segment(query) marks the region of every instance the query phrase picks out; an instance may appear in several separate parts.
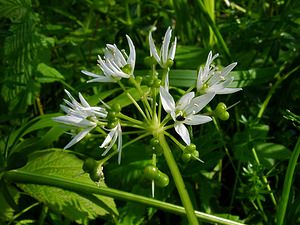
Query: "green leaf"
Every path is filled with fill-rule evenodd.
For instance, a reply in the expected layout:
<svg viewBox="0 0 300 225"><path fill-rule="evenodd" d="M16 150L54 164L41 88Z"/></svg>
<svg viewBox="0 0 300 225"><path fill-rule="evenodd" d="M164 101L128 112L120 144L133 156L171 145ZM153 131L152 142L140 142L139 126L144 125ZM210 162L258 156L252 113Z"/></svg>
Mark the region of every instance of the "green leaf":
<svg viewBox="0 0 300 225"><path fill-rule="evenodd" d="M112 100L107 103L110 105L112 105L116 103L119 103L122 108L131 104L132 104L132 102L129 97L128 97L126 93L123 93L116 97ZM137 101L139 101L141 97L140 93L134 88L131 88L126 91ZM148 90L148 87L144 86L142 86L142 91L145 92Z"/></svg>
<svg viewBox="0 0 300 225"><path fill-rule="evenodd" d="M275 163L275 160L286 160L290 158L291 152L289 149L282 145L273 143L256 143L254 147L255 149L260 162L265 166L269 168ZM235 157L239 159L240 161L245 162L255 162L251 147L247 145L246 145L235 146L234 151Z"/></svg>
<svg viewBox="0 0 300 225"><path fill-rule="evenodd" d="M54 68L49 66L44 63L39 63L37 67L37 71L43 76L38 76L37 79L40 83L50 83L52 82L64 80L64 76L58 71Z"/></svg>
<svg viewBox="0 0 300 225"><path fill-rule="evenodd" d="M6 186L8 187L4 187L1 185L7 185L3 182L1 183L0 200L1 209L0 212L0 222L2 222L10 220L14 215L15 210L11 204L9 203L9 199L10 197L12 201L17 202L18 198L19 200L20 195L19 191L13 186L9 185ZM10 193L5 193L3 189L4 188ZM13 204L15 204L14 202ZM8 196L9 195L11 196Z"/></svg>
<svg viewBox="0 0 300 225"><path fill-rule="evenodd" d="M68 218L81 224L85 223L90 219L94 219L99 216L103 216L107 214L116 215L118 214L114 201L110 198L97 195L79 194L59 188L47 186L30 184L19 184L18 186L24 190L28 194L47 205L51 209L57 213L61 213ZM83 162L75 156L62 151L54 151L50 149L49 151L44 151L33 154L27 165L19 170L23 171L32 172L42 175L48 175L77 180L75 181L90 184L94 183L90 179L87 174L83 174L82 167ZM98 185L106 187L105 183L102 181Z"/></svg>
<svg viewBox="0 0 300 225"><path fill-rule="evenodd" d="M261 68L253 69L242 71L233 71L229 74L234 77L234 81L231 83L230 87L243 87L261 84L265 83L273 79L275 74L278 72L278 68L271 67L273 68ZM170 72L170 85L178 87L184 87L188 88L196 85L197 76L198 70L192 70L184 69L186 70L176 69L171 69ZM136 75L144 75L149 74L149 71L145 70L134 71ZM160 70L157 71L160 72Z"/></svg>

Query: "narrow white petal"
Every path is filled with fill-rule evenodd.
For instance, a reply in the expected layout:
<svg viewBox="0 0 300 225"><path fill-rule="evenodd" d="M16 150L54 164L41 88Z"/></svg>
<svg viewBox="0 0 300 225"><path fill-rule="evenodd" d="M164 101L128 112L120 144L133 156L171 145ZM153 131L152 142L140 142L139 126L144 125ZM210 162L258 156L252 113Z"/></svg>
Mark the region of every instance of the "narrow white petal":
<svg viewBox="0 0 300 225"><path fill-rule="evenodd" d="M170 27L169 26L166 32L164 37L163 42L161 49L162 64L165 65L167 63L168 57L168 52L170 43L171 35L172 31Z"/></svg>
<svg viewBox="0 0 300 225"><path fill-rule="evenodd" d="M90 121L83 118L78 117L74 116L61 116L53 118L54 121L61 123L78 127L84 127L82 128L90 127L94 127L96 125L95 123Z"/></svg>
<svg viewBox="0 0 300 225"><path fill-rule="evenodd" d="M216 84L212 86L207 89L208 92L216 92L218 95L219 91L223 91L221 90L223 89L227 87L227 86L231 84L234 79L234 77L230 77L228 78L224 81L218 84Z"/></svg>
<svg viewBox="0 0 300 225"><path fill-rule="evenodd" d="M171 47L169 51L169 59L174 60L175 56L177 41L177 37L175 37L175 39L171 46Z"/></svg>
<svg viewBox="0 0 300 225"><path fill-rule="evenodd" d="M122 163L121 162L122 145L122 132L120 124L118 124L118 164Z"/></svg>
<svg viewBox="0 0 300 225"><path fill-rule="evenodd" d="M69 148L80 141L81 140L94 128L93 127L83 130L74 137L64 148L64 149L68 149Z"/></svg>
<svg viewBox="0 0 300 225"><path fill-rule="evenodd" d="M117 129L112 129L108 134L107 136L101 145L100 148L104 148L105 147L111 142L115 134L116 130Z"/></svg>
<svg viewBox="0 0 300 225"><path fill-rule="evenodd" d="M185 120L184 123L188 125L197 125L205 123L212 121L212 118L208 116L202 115L190 115L192 116L188 116Z"/></svg>
<svg viewBox="0 0 300 225"><path fill-rule="evenodd" d="M130 52L129 56L127 60L127 63L130 64L131 68L131 73L132 75L135 67L136 55L135 47L131 39L127 34L126 36L130 50Z"/></svg>
<svg viewBox="0 0 300 225"><path fill-rule="evenodd" d="M153 56L158 63L160 63L160 58L158 54L157 50L152 37L152 32L149 32L149 40L150 52L150 56Z"/></svg>
<svg viewBox="0 0 300 225"><path fill-rule="evenodd" d="M171 93L167 92L161 85L160 90L160 96L161 100L164 110L168 113L170 113L175 110L175 102L173 98L170 94Z"/></svg>
<svg viewBox="0 0 300 225"><path fill-rule="evenodd" d="M224 88L218 91L217 92L216 94L231 94L242 90L242 88Z"/></svg>
<svg viewBox="0 0 300 225"><path fill-rule="evenodd" d="M88 76L94 77L97 78L100 76L104 76L103 75L99 75L88 71L82 70L81 71L82 73Z"/></svg>
<svg viewBox="0 0 300 225"><path fill-rule="evenodd" d="M108 77L104 76L99 76L98 78L92 79L88 81L87 82L87 83L96 82L104 82L102 83L107 82L116 82L118 81L112 78L113 77L110 77L106 76Z"/></svg>
<svg viewBox="0 0 300 225"><path fill-rule="evenodd" d="M88 107L89 109L90 106L86 100L84 98L80 92L79 93L79 98L81 102L81 103L84 107Z"/></svg>
<svg viewBox="0 0 300 225"><path fill-rule="evenodd" d="M222 77L226 77L237 64L237 62L235 62L225 67L222 71L220 76Z"/></svg>
<svg viewBox="0 0 300 225"><path fill-rule="evenodd" d="M174 126L174 127L176 131L181 137L186 144L189 145L190 145L190 138L188 130L183 123L178 123L176 122Z"/></svg>

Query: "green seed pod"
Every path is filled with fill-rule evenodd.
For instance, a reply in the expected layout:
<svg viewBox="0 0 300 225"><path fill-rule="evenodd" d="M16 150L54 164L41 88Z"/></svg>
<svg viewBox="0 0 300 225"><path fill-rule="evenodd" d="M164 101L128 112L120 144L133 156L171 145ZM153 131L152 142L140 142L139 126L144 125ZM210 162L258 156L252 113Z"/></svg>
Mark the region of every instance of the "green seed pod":
<svg viewBox="0 0 300 225"><path fill-rule="evenodd" d="M107 114L107 117L108 121L116 121L117 120L116 115L117 117L117 113L115 111L109 110Z"/></svg>
<svg viewBox="0 0 300 225"><path fill-rule="evenodd" d="M157 63L154 57L152 56L148 56L144 58L144 62L146 66L151 67L154 65L158 64Z"/></svg>
<svg viewBox="0 0 300 225"><path fill-rule="evenodd" d="M199 158L199 153L196 149L192 154L193 157L198 158Z"/></svg>
<svg viewBox="0 0 300 225"><path fill-rule="evenodd" d="M90 179L95 182L98 182L104 178L104 177L102 170L102 166L100 170L99 171L98 167L95 167L89 174Z"/></svg>
<svg viewBox="0 0 300 225"><path fill-rule="evenodd" d="M227 106L222 102L218 103L218 104L215 110L214 111L214 115L218 118L222 120L228 120L230 115L229 114L226 110L227 110Z"/></svg>
<svg viewBox="0 0 300 225"><path fill-rule="evenodd" d="M123 68L122 66L122 69L121 69L124 73L129 74L131 73L131 69L132 69L130 64L126 64Z"/></svg>
<svg viewBox="0 0 300 225"><path fill-rule="evenodd" d="M85 159L85 160L82 167L83 171L89 173L94 170L95 167L97 167L97 161L95 159L91 158L89 158Z"/></svg>
<svg viewBox="0 0 300 225"><path fill-rule="evenodd" d="M184 160L182 161L186 163L190 161L192 156L192 154L190 153L184 153L181 155L181 159Z"/></svg>
<svg viewBox="0 0 300 225"><path fill-rule="evenodd" d="M108 121L107 126L110 130L111 129L115 128L118 122L116 121Z"/></svg>
<svg viewBox="0 0 300 225"><path fill-rule="evenodd" d="M119 103L115 103L111 106L111 110L117 114L118 113L121 111L121 107Z"/></svg>
<svg viewBox="0 0 300 225"><path fill-rule="evenodd" d="M224 121L229 119L230 115L227 111L224 111L224 112L218 115L218 117L219 119Z"/></svg>
<svg viewBox="0 0 300 225"><path fill-rule="evenodd" d="M157 78L154 78L153 85L154 88L159 88L161 84L161 80Z"/></svg>
<svg viewBox="0 0 300 225"><path fill-rule="evenodd" d="M145 178L146 178L150 180L156 180L157 175L158 177L159 172L158 168L152 165L148 165L144 168L144 172Z"/></svg>
<svg viewBox="0 0 300 225"><path fill-rule="evenodd" d="M160 187L166 187L169 183L169 179L168 175L160 171L159 170L158 177L157 175L156 179L154 179L156 185Z"/></svg>
<svg viewBox="0 0 300 225"><path fill-rule="evenodd" d="M196 145L195 144L191 144L187 146L186 146L184 150L184 153L193 153L196 149Z"/></svg>
<svg viewBox="0 0 300 225"><path fill-rule="evenodd" d="M159 140L158 139L153 137L150 142L151 148L152 150L156 150L154 151L159 155L160 155L164 152L163 151L159 143Z"/></svg>

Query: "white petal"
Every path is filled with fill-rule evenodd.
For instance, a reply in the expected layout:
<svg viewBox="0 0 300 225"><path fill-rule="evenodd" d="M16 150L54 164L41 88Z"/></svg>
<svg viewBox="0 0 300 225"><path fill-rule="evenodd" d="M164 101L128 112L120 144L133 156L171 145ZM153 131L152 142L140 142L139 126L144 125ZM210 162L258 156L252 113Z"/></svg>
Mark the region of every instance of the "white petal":
<svg viewBox="0 0 300 225"><path fill-rule="evenodd" d="M69 148L84 138L93 128L92 126L91 128L90 128L83 130L74 137L64 148L64 149L68 149Z"/></svg>
<svg viewBox="0 0 300 225"><path fill-rule="evenodd" d="M177 41L177 37L175 37L175 39L171 46L171 47L169 51L169 59L174 60L175 56Z"/></svg>
<svg viewBox="0 0 300 225"><path fill-rule="evenodd" d="M120 124L117 125L119 125L118 130L118 164L122 163L121 162L122 145L122 132Z"/></svg>
<svg viewBox="0 0 300 225"><path fill-rule="evenodd" d="M160 63L160 58L158 54L157 50L152 37L152 32L149 32L149 40L150 52L150 56L153 56L158 63Z"/></svg>
<svg viewBox="0 0 300 225"><path fill-rule="evenodd" d="M101 145L100 148L103 148L107 146L112 140L115 135L116 131L115 127L114 129L111 130Z"/></svg>
<svg viewBox="0 0 300 225"><path fill-rule="evenodd" d="M96 125L95 123L90 121L83 118L78 117L74 116L61 116L53 118L52 118L54 121L62 123L69 125L86 128L87 127L94 127Z"/></svg>
<svg viewBox="0 0 300 225"><path fill-rule="evenodd" d="M84 107L88 107L89 109L90 106L86 100L84 98L80 92L79 94L79 98L81 102L81 103Z"/></svg>
<svg viewBox="0 0 300 225"><path fill-rule="evenodd" d="M192 114L196 114L197 113L201 110L214 98L215 94L213 91L212 93L208 93L197 97L191 100L191 101L186 112L188 115Z"/></svg>
<svg viewBox="0 0 300 225"><path fill-rule="evenodd" d="M190 138L188 130L183 123L178 123L176 122L174 126L174 127L176 131L181 137L186 144L189 145L190 145Z"/></svg>
<svg viewBox="0 0 300 225"><path fill-rule="evenodd" d="M194 92L190 92L188 93L187 93L181 97L176 106L176 109L183 110L187 107L193 98L194 98L195 94Z"/></svg>
<svg viewBox="0 0 300 225"><path fill-rule="evenodd" d="M175 108L175 102L173 98L170 94L171 93L167 92L161 85L160 90L160 96L161 100L164 110L168 113L174 112Z"/></svg>
<svg viewBox="0 0 300 225"><path fill-rule="evenodd" d="M164 66L167 62L168 58L168 53L169 47L171 36L172 31L170 27L169 26L166 32L164 37L163 42L161 49L161 53L162 63Z"/></svg>
<svg viewBox="0 0 300 225"><path fill-rule="evenodd" d="M129 56L127 60L127 63L130 64L131 68L131 73L132 75L135 67L136 55L135 47L132 41L128 35L126 35L126 36L130 50L130 52Z"/></svg>
<svg viewBox="0 0 300 225"><path fill-rule="evenodd" d="M112 78L113 77L108 76L110 77L106 76L99 76L98 78L92 79L88 81L87 82L87 83L96 82L117 82L117 80Z"/></svg>
<svg viewBox="0 0 300 225"><path fill-rule="evenodd" d="M237 64L237 62L235 62L229 65L223 69L220 76L222 77L226 77Z"/></svg>
<svg viewBox="0 0 300 225"><path fill-rule="evenodd" d="M185 120L184 123L188 125L197 125L209 122L213 119L212 118L208 116L200 115L190 115L192 116L188 116Z"/></svg>
<svg viewBox="0 0 300 225"><path fill-rule="evenodd" d="M96 78L101 77L104 75L99 75L94 73L88 72L90 71L81 70L82 73L88 76L95 77Z"/></svg>
<svg viewBox="0 0 300 225"><path fill-rule="evenodd" d="M242 90L242 88L224 88L218 91L217 92L216 94L229 94L237 92Z"/></svg>

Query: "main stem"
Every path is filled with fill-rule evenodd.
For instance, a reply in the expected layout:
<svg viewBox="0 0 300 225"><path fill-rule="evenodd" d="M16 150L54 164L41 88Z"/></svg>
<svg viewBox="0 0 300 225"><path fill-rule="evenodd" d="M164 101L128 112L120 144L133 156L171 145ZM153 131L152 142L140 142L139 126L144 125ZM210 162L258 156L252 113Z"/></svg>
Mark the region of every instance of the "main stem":
<svg viewBox="0 0 300 225"><path fill-rule="evenodd" d="M193 208L193 206L187 191L182 177L176 162L174 158L167 142L163 133L160 133L158 137L160 142L160 144L163 150L164 156L167 162L169 168L173 177L175 184L180 196L183 205L185 209L188 221L190 225L197 225L199 224Z"/></svg>

